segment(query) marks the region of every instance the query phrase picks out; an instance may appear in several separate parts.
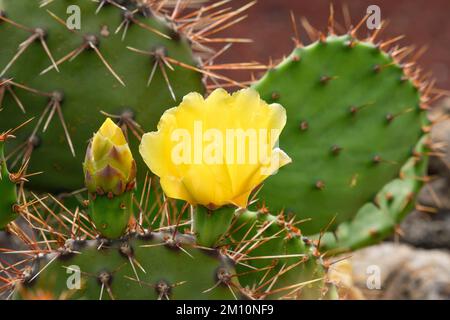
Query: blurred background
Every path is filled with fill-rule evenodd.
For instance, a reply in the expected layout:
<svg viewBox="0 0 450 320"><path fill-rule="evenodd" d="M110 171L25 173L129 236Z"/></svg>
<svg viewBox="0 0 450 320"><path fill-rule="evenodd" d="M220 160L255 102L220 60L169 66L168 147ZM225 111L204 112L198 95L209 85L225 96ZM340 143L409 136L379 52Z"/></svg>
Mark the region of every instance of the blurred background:
<svg viewBox="0 0 450 320"><path fill-rule="evenodd" d="M432 133L433 144L442 146L430 161L429 172L431 183L421 191L418 201L419 205L398 228L397 235L380 245L359 251L340 264L334 265L335 271L350 290L346 293L349 298L392 299L450 299L450 100L443 98L434 105L430 117L438 122L433 128ZM345 29L344 7L347 6L351 17L351 22L354 26L364 17L368 6L374 4L380 7L382 20L387 20L389 24L378 39L386 40L401 35L406 36L398 43L403 46L414 45L418 50L423 47L428 47L426 52L418 62L424 73L431 72L436 82L436 87L449 92L450 82L450 0L355 0L339 1L332 1L338 25ZM220 63L256 61L267 65L272 58L274 62L290 53L294 46L292 39L294 35L290 12L295 15L302 42L306 44L310 42L300 22L302 16L306 17L313 27L326 32L330 0L260 0L247 12L248 18L226 31L223 35L253 39L252 43L235 45L218 59ZM369 290L367 284L369 267L374 265L380 268L381 289ZM249 80L250 72L230 72L229 76L242 81ZM250 1L235 0L231 2L237 7L244 5ZM360 34L364 35L368 31L364 24Z"/></svg>
<svg viewBox="0 0 450 320"><path fill-rule="evenodd" d="M277 59L290 52L293 48L293 29L290 16L290 10L295 15L303 43L310 42L305 32L300 26L300 19L303 15L315 28L326 31L330 2L333 3L337 23L345 27L343 9L346 5L351 16L351 21L354 26L365 16L368 5L378 5L381 10L381 18L388 21L389 25L382 33L380 39L387 39L402 35L406 37L398 43L402 45L409 45L413 44L419 48L425 46L429 49L422 57L420 64L425 70L433 72L438 87L450 89L450 1L446 0L345 0L259 0L253 7L248 10L246 19L227 30L225 34L252 39L253 43L236 45L220 58L224 61L256 61L264 63L268 62L270 58ZM238 7L250 2L246 0L233 0L234 7ZM244 76L236 73L236 79ZM360 34L365 34L363 27Z"/></svg>

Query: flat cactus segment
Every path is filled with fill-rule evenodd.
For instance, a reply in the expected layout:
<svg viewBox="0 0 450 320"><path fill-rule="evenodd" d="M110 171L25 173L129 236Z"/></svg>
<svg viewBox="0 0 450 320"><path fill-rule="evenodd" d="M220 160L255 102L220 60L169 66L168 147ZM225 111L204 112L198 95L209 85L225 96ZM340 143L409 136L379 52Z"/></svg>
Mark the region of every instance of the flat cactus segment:
<svg viewBox="0 0 450 320"><path fill-rule="evenodd" d="M312 241L302 237L300 231L292 221L286 221L282 215L275 216L265 212L244 211L238 214L228 237L232 244L231 251L234 255L239 280L242 285L256 292L256 297L270 299L335 299L335 287L327 281L327 271L322 262L320 254Z"/></svg>
<svg viewBox="0 0 450 320"><path fill-rule="evenodd" d="M293 163L281 169L278 174L269 178L259 194L259 198L267 203L271 210L284 210L300 219L312 218L302 225L302 231L307 235L318 233L334 219L333 229L340 223L350 220L366 202L370 202L382 187L397 176L402 166L411 155L412 150L423 133L422 127L427 123L426 115L421 107L420 92L393 58L379 47L369 42L360 42L349 35L341 36L330 36L305 47L298 48L278 66L270 70L254 87L265 100L281 103L287 110L288 122L280 138L280 146L293 159Z"/></svg>
<svg viewBox="0 0 450 320"><path fill-rule="evenodd" d="M98 12L99 2L88 0L72 1L56 0L40 8L41 0L2 0L0 4L1 17L0 22L0 68L1 78L11 81L0 81L3 99L0 103L3 109L0 115L0 127L9 127L23 122L25 111L27 117L35 117L33 124L19 133L15 142L7 147L13 150L28 141L28 149L34 150L29 170L44 174L35 177L28 187L49 192L72 191L82 187L83 181L79 164L82 160L88 140L104 119L101 110L116 117L125 129L130 123L139 124L142 128L133 127L136 135L156 129L156 125L163 111L177 104L185 94L194 91L203 92L202 74L173 64L169 66L163 63L164 56L194 67L197 63L188 40L178 34L160 17L145 8L139 9L133 1L120 1L121 5L106 2ZM80 7L81 19L81 29L71 31L62 23L68 18L67 7L74 4ZM138 140L130 129L128 133L133 153L137 154ZM143 162L138 163L138 172L145 172ZM132 49L144 50L144 55ZM64 179L56 178L64 173Z"/></svg>
<svg viewBox="0 0 450 320"><path fill-rule="evenodd" d="M398 225L407 213L410 212L414 204L414 196L419 191L425 180L425 176L428 162L424 155L426 152L426 141L429 136L424 136L415 148L415 152L416 156L410 158L402 168L400 172L400 177L386 184L377 195L375 203L367 203L359 210L353 220L340 225L334 233L325 233L321 239L321 249L329 255L333 255L354 250L377 243L395 232Z"/></svg>
<svg viewBox="0 0 450 320"><path fill-rule="evenodd" d="M37 260L25 280L17 289L17 298L28 299L48 298L53 299L102 299L106 300L115 299L119 300L136 299L140 300L173 299L235 299L234 295L241 297L236 277L231 277L235 272L231 262L216 251L208 251L195 248L191 237L180 235L173 239L170 233L154 233L144 237L135 237L101 244L101 240L73 241L66 245L66 249L49 254ZM76 285L75 277L70 278L77 269L81 272L81 289L67 287Z"/></svg>

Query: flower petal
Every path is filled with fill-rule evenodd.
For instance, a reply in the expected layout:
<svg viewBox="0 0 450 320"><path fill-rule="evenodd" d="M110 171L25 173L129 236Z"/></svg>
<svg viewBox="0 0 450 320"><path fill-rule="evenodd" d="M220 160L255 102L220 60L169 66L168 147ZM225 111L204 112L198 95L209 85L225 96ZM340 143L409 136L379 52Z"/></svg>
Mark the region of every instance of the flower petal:
<svg viewBox="0 0 450 320"><path fill-rule="evenodd" d="M243 89L230 96L224 89L216 89L205 100L200 94L191 93L184 97L180 105L165 112L158 126L158 131L145 134L140 145L140 152L150 170L160 177L163 188L168 196L188 201L192 204L212 205L219 206L230 204L245 207L251 192L265 179L291 160L284 152L274 147L286 122L286 111L279 103L269 105L261 99L258 93L252 89Z"/></svg>

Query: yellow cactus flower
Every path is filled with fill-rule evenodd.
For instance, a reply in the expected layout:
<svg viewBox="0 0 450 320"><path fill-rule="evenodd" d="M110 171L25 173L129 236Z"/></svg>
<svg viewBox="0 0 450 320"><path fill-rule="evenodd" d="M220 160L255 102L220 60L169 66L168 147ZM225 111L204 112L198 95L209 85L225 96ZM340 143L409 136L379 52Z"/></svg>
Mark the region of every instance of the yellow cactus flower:
<svg viewBox="0 0 450 320"><path fill-rule="evenodd" d="M217 89L205 99L198 93L187 94L179 106L168 110L164 113L158 125L158 131L144 134L140 147L140 152L145 162L152 172L159 176L162 188L168 197L185 200L194 205L198 204L212 208L231 204L241 207L246 207L250 193L269 176L292 160L283 151L275 147L280 134L286 123L286 111L279 103L269 105L259 97L258 93L251 89L243 89L231 95L222 89Z"/></svg>
<svg viewBox="0 0 450 320"><path fill-rule="evenodd" d="M127 142L121 129L108 117L99 130L94 136L88 147L84 164L85 182L88 189L91 193L112 193L118 196L134 185L136 173L136 165Z"/></svg>

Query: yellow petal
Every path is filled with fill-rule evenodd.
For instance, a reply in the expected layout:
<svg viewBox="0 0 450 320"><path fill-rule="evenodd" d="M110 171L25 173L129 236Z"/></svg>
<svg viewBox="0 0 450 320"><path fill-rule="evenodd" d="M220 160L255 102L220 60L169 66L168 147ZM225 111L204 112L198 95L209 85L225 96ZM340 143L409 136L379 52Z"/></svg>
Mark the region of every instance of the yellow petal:
<svg viewBox="0 0 450 320"><path fill-rule="evenodd" d="M260 99L259 93L251 89L244 89L231 95L222 89L216 89L205 99L196 92L186 95L180 105L165 112L158 126L158 131L144 134L139 151L150 170L160 177L163 189L169 197L186 200L192 204L213 205L220 206L228 204L245 207L252 190L282 166L291 161L285 153L274 147L286 122L286 111L279 103L270 105ZM179 143L182 139L184 143L181 148Z"/></svg>
<svg viewBox="0 0 450 320"><path fill-rule="evenodd" d="M158 125L158 131L147 133L143 135L139 149L141 155L144 161L153 173L161 177L169 175L178 176L177 171L172 160L171 156L173 145L171 141L171 135L176 126L175 109L168 109L163 115Z"/></svg>
<svg viewBox="0 0 450 320"><path fill-rule="evenodd" d="M118 145L122 145L127 143L123 133L121 129L109 118L107 118L102 125L98 133L105 137L106 138L110 139L114 144Z"/></svg>
<svg viewBox="0 0 450 320"><path fill-rule="evenodd" d="M112 147L113 145L111 141L103 136L99 134L95 134L92 143L92 149L93 159L97 161L103 159L107 154Z"/></svg>
<svg viewBox="0 0 450 320"><path fill-rule="evenodd" d="M247 192L246 192L235 198L231 201L231 203L240 208L244 208L247 206L248 200L250 196L252 190L251 190Z"/></svg>
<svg viewBox="0 0 450 320"><path fill-rule="evenodd" d="M172 176L165 176L160 179L161 186L168 197L171 198L183 200L188 202L191 203L196 202L188 192L186 188L180 179L177 178Z"/></svg>

